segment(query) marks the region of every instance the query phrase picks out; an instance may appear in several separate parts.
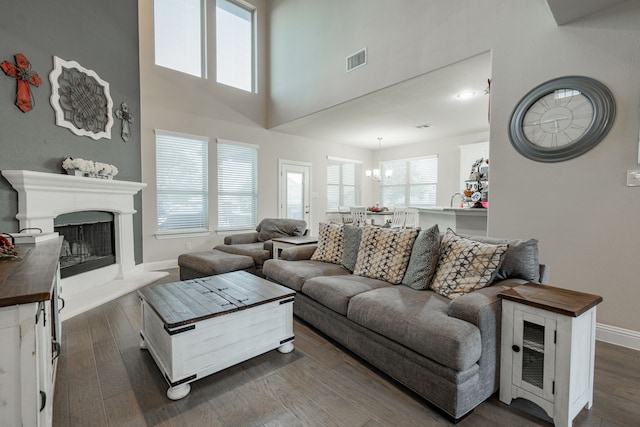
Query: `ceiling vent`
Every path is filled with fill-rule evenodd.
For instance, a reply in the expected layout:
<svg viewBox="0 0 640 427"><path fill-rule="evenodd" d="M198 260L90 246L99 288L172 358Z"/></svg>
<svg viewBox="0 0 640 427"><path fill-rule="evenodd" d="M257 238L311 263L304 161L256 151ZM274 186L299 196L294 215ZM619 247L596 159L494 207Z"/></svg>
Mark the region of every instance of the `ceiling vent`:
<svg viewBox="0 0 640 427"><path fill-rule="evenodd" d="M346 58L346 73L363 66L366 65L367 50L365 48L353 54Z"/></svg>

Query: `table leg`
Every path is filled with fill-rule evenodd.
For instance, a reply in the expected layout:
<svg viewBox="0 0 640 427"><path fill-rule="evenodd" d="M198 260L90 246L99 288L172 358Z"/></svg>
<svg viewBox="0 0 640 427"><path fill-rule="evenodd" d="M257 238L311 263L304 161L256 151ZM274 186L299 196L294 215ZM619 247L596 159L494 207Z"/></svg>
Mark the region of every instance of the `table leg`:
<svg viewBox="0 0 640 427"><path fill-rule="evenodd" d="M190 391L190 384L186 383L187 384L181 384L174 387L170 387L167 391L167 397L172 400L178 400L186 396Z"/></svg>
<svg viewBox="0 0 640 427"><path fill-rule="evenodd" d="M289 353L293 351L294 350L294 346L292 342L288 342L277 348L277 350L281 353Z"/></svg>

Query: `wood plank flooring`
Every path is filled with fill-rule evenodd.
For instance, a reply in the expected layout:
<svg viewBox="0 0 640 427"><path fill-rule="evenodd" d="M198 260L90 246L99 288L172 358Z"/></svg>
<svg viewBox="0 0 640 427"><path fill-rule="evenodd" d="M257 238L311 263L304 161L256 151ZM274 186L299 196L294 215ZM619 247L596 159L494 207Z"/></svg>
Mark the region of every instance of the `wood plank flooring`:
<svg viewBox="0 0 640 427"><path fill-rule="evenodd" d="M167 385L148 352L139 349L140 309L137 293L134 292L63 322L63 347L59 362L54 401L54 426L234 426L364 426L369 427L446 426L451 424L417 397L304 323L295 320L295 350L287 355L273 351L192 383L192 392L177 402L166 398ZM640 353L597 341L594 404L590 411L583 410L574 421L574 426L603 427L640 425ZM551 426L551 422L532 415L540 412L536 406L520 400L509 406L503 405L495 394L457 425L462 426ZM178 281L176 268L162 282Z"/></svg>

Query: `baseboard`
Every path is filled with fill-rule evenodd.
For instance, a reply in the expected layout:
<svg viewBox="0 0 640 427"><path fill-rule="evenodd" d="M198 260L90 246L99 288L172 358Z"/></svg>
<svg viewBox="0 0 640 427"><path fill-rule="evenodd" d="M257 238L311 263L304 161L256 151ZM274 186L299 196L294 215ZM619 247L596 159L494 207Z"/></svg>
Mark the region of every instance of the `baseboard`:
<svg viewBox="0 0 640 427"><path fill-rule="evenodd" d="M640 351L640 332L599 323L596 323L596 340L605 342Z"/></svg>
<svg viewBox="0 0 640 427"><path fill-rule="evenodd" d="M178 267L177 259L172 259L168 260L144 263L144 271L154 271L170 269Z"/></svg>

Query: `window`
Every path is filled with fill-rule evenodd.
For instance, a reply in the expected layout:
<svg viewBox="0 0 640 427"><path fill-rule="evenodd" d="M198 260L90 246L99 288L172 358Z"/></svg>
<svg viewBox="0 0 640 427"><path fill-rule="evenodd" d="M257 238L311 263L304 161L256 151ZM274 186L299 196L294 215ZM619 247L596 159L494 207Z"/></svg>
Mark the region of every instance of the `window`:
<svg viewBox="0 0 640 427"><path fill-rule="evenodd" d="M355 206L360 204L361 182L361 171L362 167L360 162L329 157L327 164L327 210L337 210L339 206Z"/></svg>
<svg viewBox="0 0 640 427"><path fill-rule="evenodd" d="M208 231L208 138L156 130L156 172L157 194L157 220L158 234L169 234L190 233Z"/></svg>
<svg viewBox="0 0 640 427"><path fill-rule="evenodd" d="M238 0L216 0L216 46L217 82L250 92L254 90L254 7Z"/></svg>
<svg viewBox="0 0 640 427"><path fill-rule="evenodd" d="M234 230L255 228L257 221L257 176L258 146L234 142L219 139L217 146L218 185L218 230Z"/></svg>
<svg viewBox="0 0 640 427"><path fill-rule="evenodd" d="M391 177L384 179L381 183L381 202L383 206L393 206L432 207L436 205L436 198L438 163L437 155L428 157L389 161L381 163L381 175L385 177L385 171L389 169L393 171Z"/></svg>
<svg viewBox="0 0 640 427"><path fill-rule="evenodd" d="M203 0L154 0L154 26L155 64L199 77L206 77L204 62L204 23L205 9Z"/></svg>

